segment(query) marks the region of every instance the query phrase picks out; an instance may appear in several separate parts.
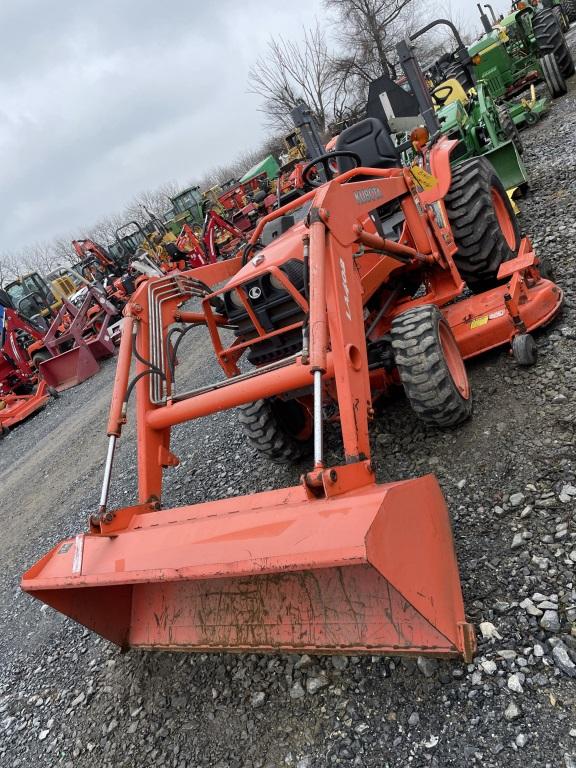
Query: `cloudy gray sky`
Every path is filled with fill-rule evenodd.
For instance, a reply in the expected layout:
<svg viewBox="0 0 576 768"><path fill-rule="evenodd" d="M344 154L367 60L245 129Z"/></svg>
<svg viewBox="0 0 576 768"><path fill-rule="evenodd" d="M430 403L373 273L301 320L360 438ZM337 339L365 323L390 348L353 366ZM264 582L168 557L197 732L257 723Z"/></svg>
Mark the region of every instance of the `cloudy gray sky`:
<svg viewBox="0 0 576 768"><path fill-rule="evenodd" d="M273 33L296 39L301 29L322 14L321 0L220 0L211 3L188 0L0 0L0 17L4 43L0 47L0 199L2 210L0 225L0 251L10 250L66 233L82 234L82 227L122 208L134 194L172 180L183 183L255 146L264 135L257 97L246 93L247 71ZM473 0L452 0L452 7L461 18L477 16ZM499 1L494 5L503 11L508 3Z"/></svg>

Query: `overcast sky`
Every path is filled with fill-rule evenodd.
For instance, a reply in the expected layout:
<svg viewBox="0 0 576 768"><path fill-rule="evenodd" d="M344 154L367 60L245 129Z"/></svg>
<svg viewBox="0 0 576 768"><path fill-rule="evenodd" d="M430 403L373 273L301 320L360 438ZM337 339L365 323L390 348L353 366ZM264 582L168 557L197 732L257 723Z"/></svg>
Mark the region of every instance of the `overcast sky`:
<svg viewBox="0 0 576 768"><path fill-rule="evenodd" d="M323 16L321 0L255 0L204 2L185 0L0 0L0 27L3 39L0 51L0 185L1 192L0 253L69 232L82 237L82 227L123 208L135 194L173 179L181 184L255 146L264 136L257 97L246 93L247 71L272 34L297 39L302 27ZM475 3L470 0L451 0L460 17L476 16ZM495 2L496 10L505 10L507 2Z"/></svg>

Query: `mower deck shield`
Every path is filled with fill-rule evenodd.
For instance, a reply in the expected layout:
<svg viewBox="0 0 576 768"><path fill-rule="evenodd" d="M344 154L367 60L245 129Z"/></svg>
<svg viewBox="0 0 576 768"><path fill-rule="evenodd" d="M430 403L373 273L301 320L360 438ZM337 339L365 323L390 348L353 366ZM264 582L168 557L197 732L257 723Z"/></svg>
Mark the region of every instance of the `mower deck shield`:
<svg viewBox="0 0 576 768"><path fill-rule="evenodd" d="M59 391L63 391L79 384L96 374L100 370L100 366L95 356L87 345L81 344L40 363L40 373L47 383Z"/></svg>
<svg viewBox="0 0 576 768"><path fill-rule="evenodd" d="M112 522L110 534L84 534L60 543L22 577L22 589L122 647L183 650L422 654L469 659L474 651L474 634L465 617L448 512L440 489L433 475L386 485L371 484L333 497L311 500L304 485L157 512L141 507L118 511L118 521L128 511L125 527L117 529Z"/></svg>
<svg viewBox="0 0 576 768"><path fill-rule="evenodd" d="M37 411L44 407L50 396L47 392L45 383L41 382L37 388L35 393L30 395L16 395L11 393L0 398L0 433L5 430L9 429L30 416Z"/></svg>

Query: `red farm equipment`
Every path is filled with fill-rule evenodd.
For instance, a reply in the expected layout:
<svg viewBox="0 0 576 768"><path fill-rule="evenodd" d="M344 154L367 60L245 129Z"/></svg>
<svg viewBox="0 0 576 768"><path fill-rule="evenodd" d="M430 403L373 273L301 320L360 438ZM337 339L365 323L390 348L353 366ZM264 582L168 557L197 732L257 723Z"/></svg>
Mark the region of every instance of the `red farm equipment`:
<svg viewBox="0 0 576 768"><path fill-rule="evenodd" d="M5 291L0 290L0 435L43 407L51 396L47 383L38 375L38 371L31 359L28 348L43 337L44 331L23 317L17 312L11 299Z"/></svg>
<svg viewBox="0 0 576 768"><path fill-rule="evenodd" d="M196 267L215 262L220 257L227 258L242 245L246 244L248 235L240 230L214 210L209 210L206 214L201 232L194 231L188 224L184 224L176 243L178 248L186 253L189 261Z"/></svg>
<svg viewBox="0 0 576 768"><path fill-rule="evenodd" d="M419 416L437 426L455 425L470 415L471 394L463 360L500 345L511 345L521 363L533 356L531 331L549 321L562 305L562 291L543 275L528 238L521 239L504 188L482 157L451 170L450 154L457 143L441 137L422 150L420 168L403 168L397 151L379 121L370 118L342 132L335 153L316 159L304 175L310 182L313 166L320 161L329 181L261 220L242 255L176 275L154 278L139 287L127 306L108 427L109 445L99 510L90 515L88 532L62 541L23 575L23 590L124 648L264 652L419 654L470 659L476 649L473 627L466 621L448 510L434 476L378 485L372 468L369 429L376 401L399 383ZM267 457L283 461L313 452L313 463L296 486L177 508L162 509L163 472L179 462L169 437L175 425L237 406L253 443ZM127 398L135 386L137 400L138 504L113 510L107 504L116 443L126 419ZM213 384L192 389L177 376L174 328L205 325L224 375ZM324 464L323 431L327 418L340 425L345 459L338 467ZM340 174L332 179L333 160L337 160Z"/></svg>
<svg viewBox="0 0 576 768"><path fill-rule="evenodd" d="M238 182L218 196L218 202L232 225L241 232L248 232L253 229L258 218L265 212L264 201L268 194L270 182L266 173L262 173L244 182Z"/></svg>
<svg viewBox="0 0 576 768"><path fill-rule="evenodd" d="M53 388L60 391L73 387L91 377L100 370L100 360L110 357L115 354L120 333L120 316L118 307L109 300L104 291L93 285L87 285L77 295L63 300L63 304L44 336L29 347L29 352L38 367L43 379Z"/></svg>
<svg viewBox="0 0 576 768"><path fill-rule="evenodd" d="M84 278L90 281L98 280L102 280L107 277L121 277L125 270L122 264L110 254L107 249L90 239L83 239L81 240L73 240L72 245L80 260L78 266L78 270Z"/></svg>

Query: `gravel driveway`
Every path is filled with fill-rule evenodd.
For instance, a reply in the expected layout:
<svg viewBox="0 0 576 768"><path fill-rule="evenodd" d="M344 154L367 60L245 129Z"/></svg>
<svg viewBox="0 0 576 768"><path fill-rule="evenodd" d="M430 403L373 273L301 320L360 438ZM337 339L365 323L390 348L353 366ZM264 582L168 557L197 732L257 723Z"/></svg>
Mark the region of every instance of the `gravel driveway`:
<svg viewBox="0 0 576 768"><path fill-rule="evenodd" d="M115 362L107 361L99 375L65 394L0 442L1 500L0 577L0 766L63 766L211 768L323 768L334 765L382 768L474 766L576 768L576 473L574 448L576 383L576 76L566 97L555 103L550 116L522 136L533 190L521 204L523 230L532 235L539 254L548 256L567 298L563 314L537 337L541 357L533 369L519 369L504 350L469 365L475 400L473 419L455 431L440 431L419 424L402 399L379 415L372 436L379 481L406 478L432 470L439 477L451 511L467 612L479 631L479 653L472 664L384 658L157 654L132 652L126 654L19 592L21 572L60 538L85 528L87 515L96 508L106 447L105 424ZM174 444L183 464L168 475L166 505L178 504L292 484L299 473L260 460L238 430L234 413L174 429ZM136 490L133 421L122 439L113 479L113 504L131 503ZM209 380L215 369L206 363L206 345L198 339L189 339L183 366L196 381Z"/></svg>

